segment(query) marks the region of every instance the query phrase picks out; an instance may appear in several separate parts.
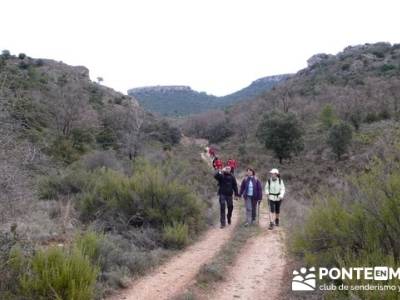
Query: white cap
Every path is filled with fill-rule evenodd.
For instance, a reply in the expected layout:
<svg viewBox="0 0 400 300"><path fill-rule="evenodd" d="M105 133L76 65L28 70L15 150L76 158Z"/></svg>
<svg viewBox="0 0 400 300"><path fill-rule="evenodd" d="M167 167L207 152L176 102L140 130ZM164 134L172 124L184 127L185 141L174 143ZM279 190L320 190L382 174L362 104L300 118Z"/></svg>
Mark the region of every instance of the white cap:
<svg viewBox="0 0 400 300"><path fill-rule="evenodd" d="M274 168L272 169L271 169L270 173L273 174L279 174L279 170L275 168Z"/></svg>

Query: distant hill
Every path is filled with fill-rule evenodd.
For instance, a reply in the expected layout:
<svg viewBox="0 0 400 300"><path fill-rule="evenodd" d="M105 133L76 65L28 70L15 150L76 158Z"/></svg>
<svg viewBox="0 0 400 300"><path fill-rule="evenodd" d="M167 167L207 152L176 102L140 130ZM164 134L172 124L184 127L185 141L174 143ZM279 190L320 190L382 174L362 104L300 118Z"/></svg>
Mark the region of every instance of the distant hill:
<svg viewBox="0 0 400 300"><path fill-rule="evenodd" d="M147 110L158 113L165 116L182 116L200 113L215 109L220 109L241 101L252 99L261 95L280 82L289 78L291 76L285 74L261 78L253 82L248 86L234 93L225 96L219 97L202 92L195 91L188 86L157 86L137 88L128 90L128 95L135 97L139 102L141 106Z"/></svg>

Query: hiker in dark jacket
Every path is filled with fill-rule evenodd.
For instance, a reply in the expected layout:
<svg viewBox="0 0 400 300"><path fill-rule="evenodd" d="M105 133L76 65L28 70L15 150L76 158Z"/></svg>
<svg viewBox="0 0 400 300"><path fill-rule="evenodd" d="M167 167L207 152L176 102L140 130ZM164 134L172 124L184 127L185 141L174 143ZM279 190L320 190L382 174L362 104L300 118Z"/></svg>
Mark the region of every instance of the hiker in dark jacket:
<svg viewBox="0 0 400 300"><path fill-rule="evenodd" d="M246 213L246 221L245 226L252 224L256 219L257 202L262 200L262 194L263 194L261 182L255 177L255 171L251 168L247 168L247 176L243 180L241 184L240 193L240 197L244 196L243 197L245 201Z"/></svg>
<svg viewBox="0 0 400 300"><path fill-rule="evenodd" d="M220 207L220 216L221 228L224 228L226 224L226 218L230 226L233 208L233 194L238 198L238 190L236 178L230 173L230 167L226 166L222 171L220 170L216 173L214 177L218 181L219 189L218 191ZM228 208L228 212L225 216L225 202Z"/></svg>

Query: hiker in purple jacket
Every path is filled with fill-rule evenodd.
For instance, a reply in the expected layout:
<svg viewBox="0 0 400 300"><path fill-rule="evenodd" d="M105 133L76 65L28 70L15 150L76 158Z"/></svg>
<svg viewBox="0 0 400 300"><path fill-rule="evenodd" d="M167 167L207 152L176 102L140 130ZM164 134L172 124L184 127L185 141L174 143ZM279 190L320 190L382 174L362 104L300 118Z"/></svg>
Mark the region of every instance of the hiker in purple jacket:
<svg viewBox="0 0 400 300"><path fill-rule="evenodd" d="M261 183L255 176L255 170L251 168L247 168L247 175L242 181L239 195L244 198L245 202L246 212L246 223L243 225L247 226L255 221L256 217L257 203L262 200L262 187Z"/></svg>

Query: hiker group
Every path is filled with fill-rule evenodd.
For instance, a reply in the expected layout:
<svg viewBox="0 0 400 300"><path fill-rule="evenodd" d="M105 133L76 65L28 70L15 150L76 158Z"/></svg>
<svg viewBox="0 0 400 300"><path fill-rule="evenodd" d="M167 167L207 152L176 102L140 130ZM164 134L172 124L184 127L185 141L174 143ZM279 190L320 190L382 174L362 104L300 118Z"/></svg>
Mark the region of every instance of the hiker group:
<svg viewBox="0 0 400 300"><path fill-rule="evenodd" d="M260 205L264 195L266 196L269 209L269 225L268 229L272 229L279 224L280 207L285 195L285 186L278 169L274 168L269 171L269 178L266 183L263 190L262 184L259 178L257 178L254 168L247 168L246 176L242 181L239 189L234 173L237 168L237 163L234 159L230 159L224 164L217 156L214 149L209 148L208 153L213 160L212 164L216 172L214 176L218 183L218 192L220 208L220 218L221 228L231 224L232 213L233 209L233 197L237 198L243 198L245 206L246 217L245 226L251 225L259 221Z"/></svg>

